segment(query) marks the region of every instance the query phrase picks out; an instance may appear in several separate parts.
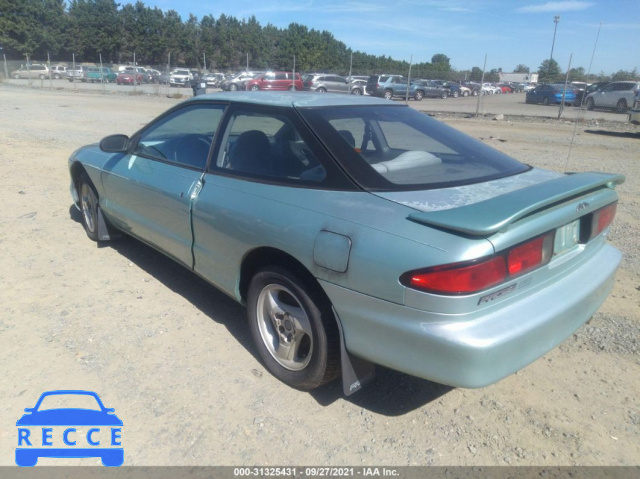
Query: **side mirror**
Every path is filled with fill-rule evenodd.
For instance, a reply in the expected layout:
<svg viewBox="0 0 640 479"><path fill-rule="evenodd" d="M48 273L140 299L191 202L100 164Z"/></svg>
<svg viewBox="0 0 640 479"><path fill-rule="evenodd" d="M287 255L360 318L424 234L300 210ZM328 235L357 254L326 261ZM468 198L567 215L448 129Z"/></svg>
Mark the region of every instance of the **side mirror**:
<svg viewBox="0 0 640 479"><path fill-rule="evenodd" d="M106 137L101 140L99 145L101 150L108 153L125 153L128 151L130 139L127 135L119 134L111 135Z"/></svg>

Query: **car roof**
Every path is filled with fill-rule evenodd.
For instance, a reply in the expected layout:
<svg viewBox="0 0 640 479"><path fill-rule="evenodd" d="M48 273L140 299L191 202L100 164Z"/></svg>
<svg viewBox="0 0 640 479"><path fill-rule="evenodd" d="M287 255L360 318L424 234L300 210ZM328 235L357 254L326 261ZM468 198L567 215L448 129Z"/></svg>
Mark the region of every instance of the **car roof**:
<svg viewBox="0 0 640 479"><path fill-rule="evenodd" d="M200 95L185 101L192 101L211 100L228 102L270 106L303 108L309 107L346 106L377 105L399 105L386 99L368 97L356 95L334 94L328 93L320 94L313 92L261 92L240 91L236 92L220 92Z"/></svg>

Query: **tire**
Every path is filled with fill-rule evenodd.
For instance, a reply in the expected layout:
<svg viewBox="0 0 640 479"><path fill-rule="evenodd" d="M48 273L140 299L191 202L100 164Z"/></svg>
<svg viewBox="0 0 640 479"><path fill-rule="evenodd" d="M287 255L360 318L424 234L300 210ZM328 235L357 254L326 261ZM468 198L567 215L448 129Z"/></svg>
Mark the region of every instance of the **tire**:
<svg viewBox="0 0 640 479"><path fill-rule="evenodd" d="M321 87L316 90L319 93L325 93L327 92L326 88L322 87Z"/></svg>
<svg viewBox="0 0 640 479"><path fill-rule="evenodd" d="M453 91L451 96L454 98L458 98L459 94L459 91L457 90L455 90Z"/></svg>
<svg viewBox="0 0 640 479"><path fill-rule="evenodd" d="M297 91L297 89L295 85L293 85L289 87L288 90L289 91Z"/></svg>
<svg viewBox="0 0 640 479"><path fill-rule="evenodd" d="M251 91L259 91L260 89L258 85L252 85L251 87Z"/></svg>
<svg viewBox="0 0 640 479"><path fill-rule="evenodd" d="M545 96L542 101L543 105L548 106L550 102L548 96Z"/></svg>
<svg viewBox="0 0 640 479"><path fill-rule="evenodd" d="M93 241L98 241L98 196L94 186L86 173L84 173L79 177L78 184L78 191L80 199L80 207L82 215L82 220L87 236Z"/></svg>
<svg viewBox="0 0 640 479"><path fill-rule="evenodd" d="M229 87L229 91L236 91L238 90L238 86L235 84L230 84Z"/></svg>
<svg viewBox="0 0 640 479"><path fill-rule="evenodd" d="M20 75L18 74L14 74L13 77L15 79L21 79Z"/></svg>
<svg viewBox="0 0 640 479"><path fill-rule="evenodd" d="M442 92L440 97L443 99L445 99L449 96L447 91L444 91Z"/></svg>
<svg viewBox="0 0 640 479"><path fill-rule="evenodd" d="M595 106L595 104L593 98L587 98L586 104L587 110L594 110Z"/></svg>
<svg viewBox="0 0 640 479"><path fill-rule="evenodd" d="M393 98L393 94L392 90L385 90L384 93L384 98L388 100L391 100Z"/></svg>
<svg viewBox="0 0 640 479"><path fill-rule="evenodd" d="M249 328L260 357L264 365L276 378L293 387L302 390L311 390L328 382L339 376L340 341L335 318L328 300L323 298L318 286L314 287L310 282L279 266L273 266L260 270L252 279L249 286L247 301Z"/></svg>
<svg viewBox="0 0 640 479"><path fill-rule="evenodd" d="M618 113L626 113L628 109L627 103L625 99L621 99L617 102L615 110Z"/></svg>
<svg viewBox="0 0 640 479"><path fill-rule="evenodd" d="M462 95L463 97L467 97L469 96L469 92L465 90L466 91L463 91Z"/></svg>
<svg viewBox="0 0 640 479"><path fill-rule="evenodd" d="M56 73L54 76L54 79L61 79L61 75Z"/></svg>
<svg viewBox="0 0 640 479"><path fill-rule="evenodd" d="M362 90L358 88L353 88L351 92L352 94L360 96L363 95L363 94Z"/></svg>
<svg viewBox="0 0 640 479"><path fill-rule="evenodd" d="M39 77L41 80L45 80L46 79L46 75L42 74L40 74Z"/></svg>
<svg viewBox="0 0 640 479"><path fill-rule="evenodd" d="M479 95L479 91L474 89L472 92L472 96L477 96Z"/></svg>
<svg viewBox="0 0 640 479"><path fill-rule="evenodd" d="M421 101L424 97L424 92L423 92L420 90L419 90L414 93L414 100L417 101Z"/></svg>

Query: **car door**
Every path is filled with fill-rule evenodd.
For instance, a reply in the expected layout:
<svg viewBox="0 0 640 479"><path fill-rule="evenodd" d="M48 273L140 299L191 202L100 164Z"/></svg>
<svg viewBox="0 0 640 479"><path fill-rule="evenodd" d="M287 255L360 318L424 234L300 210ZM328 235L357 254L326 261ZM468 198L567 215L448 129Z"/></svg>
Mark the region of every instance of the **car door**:
<svg viewBox="0 0 640 479"><path fill-rule="evenodd" d="M615 106L615 104L612 100L615 96L615 91L617 88L617 83L610 83L594 95L594 102L597 107L610 108Z"/></svg>
<svg viewBox="0 0 640 479"><path fill-rule="evenodd" d="M322 222L314 223L312 211L301 202L302 192L313 190L341 189L346 179L313 135L293 110L252 105L238 105L230 107L216 141L215 153L204 179L204 186L193 203L194 271L230 295L237 297L239 266L247 253L257 247L268 247L291 253L294 257L308 259L311 265L314 240L321 228Z"/></svg>
<svg viewBox="0 0 640 479"><path fill-rule="evenodd" d="M133 146L129 154L111 160L106 164L101 178L105 194L101 200L101 206L118 227L161 250L183 264L191 267L193 263L192 251L191 208L192 199L202 185L201 180L213 140L225 108L224 104L205 103L191 103L170 111L148 126L132 139Z"/></svg>

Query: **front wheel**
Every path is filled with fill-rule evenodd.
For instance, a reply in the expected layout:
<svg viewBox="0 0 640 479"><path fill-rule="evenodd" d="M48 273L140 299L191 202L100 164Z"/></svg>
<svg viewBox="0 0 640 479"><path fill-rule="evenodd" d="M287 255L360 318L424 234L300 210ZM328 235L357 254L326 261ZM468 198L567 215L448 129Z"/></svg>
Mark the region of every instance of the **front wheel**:
<svg viewBox="0 0 640 479"><path fill-rule="evenodd" d="M414 93L414 100L416 101L420 101L423 99L424 95L425 94L421 91L419 90Z"/></svg>
<svg viewBox="0 0 640 479"><path fill-rule="evenodd" d="M459 92L456 90L455 89L452 93L452 95L455 99L456 98L459 96Z"/></svg>
<svg viewBox="0 0 640 479"><path fill-rule="evenodd" d="M80 207L82 214L83 225L87 235L92 241L98 241L98 201L97 194L91 181L86 174L82 174L79 179L79 185L78 190L80 198Z"/></svg>
<svg viewBox="0 0 640 479"><path fill-rule="evenodd" d="M384 98L388 100L391 100L393 96L393 92L390 90L385 90L384 94Z"/></svg>
<svg viewBox="0 0 640 479"><path fill-rule="evenodd" d="M467 97L469 96L469 92L465 90L466 91L463 91L462 95L463 97Z"/></svg>
<svg viewBox="0 0 640 479"><path fill-rule="evenodd" d="M325 93L327 92L326 88L322 87L321 87L317 89L317 92L320 93Z"/></svg>
<svg viewBox="0 0 640 479"><path fill-rule="evenodd" d="M19 74L14 74L13 77L15 79L19 79L21 78Z"/></svg>
<svg viewBox="0 0 640 479"><path fill-rule="evenodd" d="M288 90L291 91L297 91L297 90L296 86L293 85L289 87Z"/></svg>
<svg viewBox="0 0 640 479"><path fill-rule="evenodd" d="M595 106L593 98L587 98L586 104L587 110L594 110Z"/></svg>
<svg viewBox="0 0 640 479"><path fill-rule="evenodd" d="M444 99L446 99L448 97L448 93L447 91L443 91L441 94L441 98Z"/></svg>
<svg viewBox="0 0 640 479"><path fill-rule="evenodd" d="M358 88L354 88L351 92L352 94L360 96L364 94L363 93L362 90Z"/></svg>
<svg viewBox="0 0 640 479"><path fill-rule="evenodd" d="M229 91L236 91L238 90L238 86L235 84L231 84L229 87Z"/></svg>
<svg viewBox="0 0 640 479"><path fill-rule="evenodd" d="M259 354L265 366L276 378L293 387L303 390L311 390L332 380L339 375L339 336L334 316L328 300L323 298L318 286L279 266L273 266L259 271L253 278L249 286L247 301L249 327Z"/></svg>
<svg viewBox="0 0 640 479"><path fill-rule="evenodd" d="M260 89L258 85L252 85L251 88L252 91L258 91Z"/></svg>

